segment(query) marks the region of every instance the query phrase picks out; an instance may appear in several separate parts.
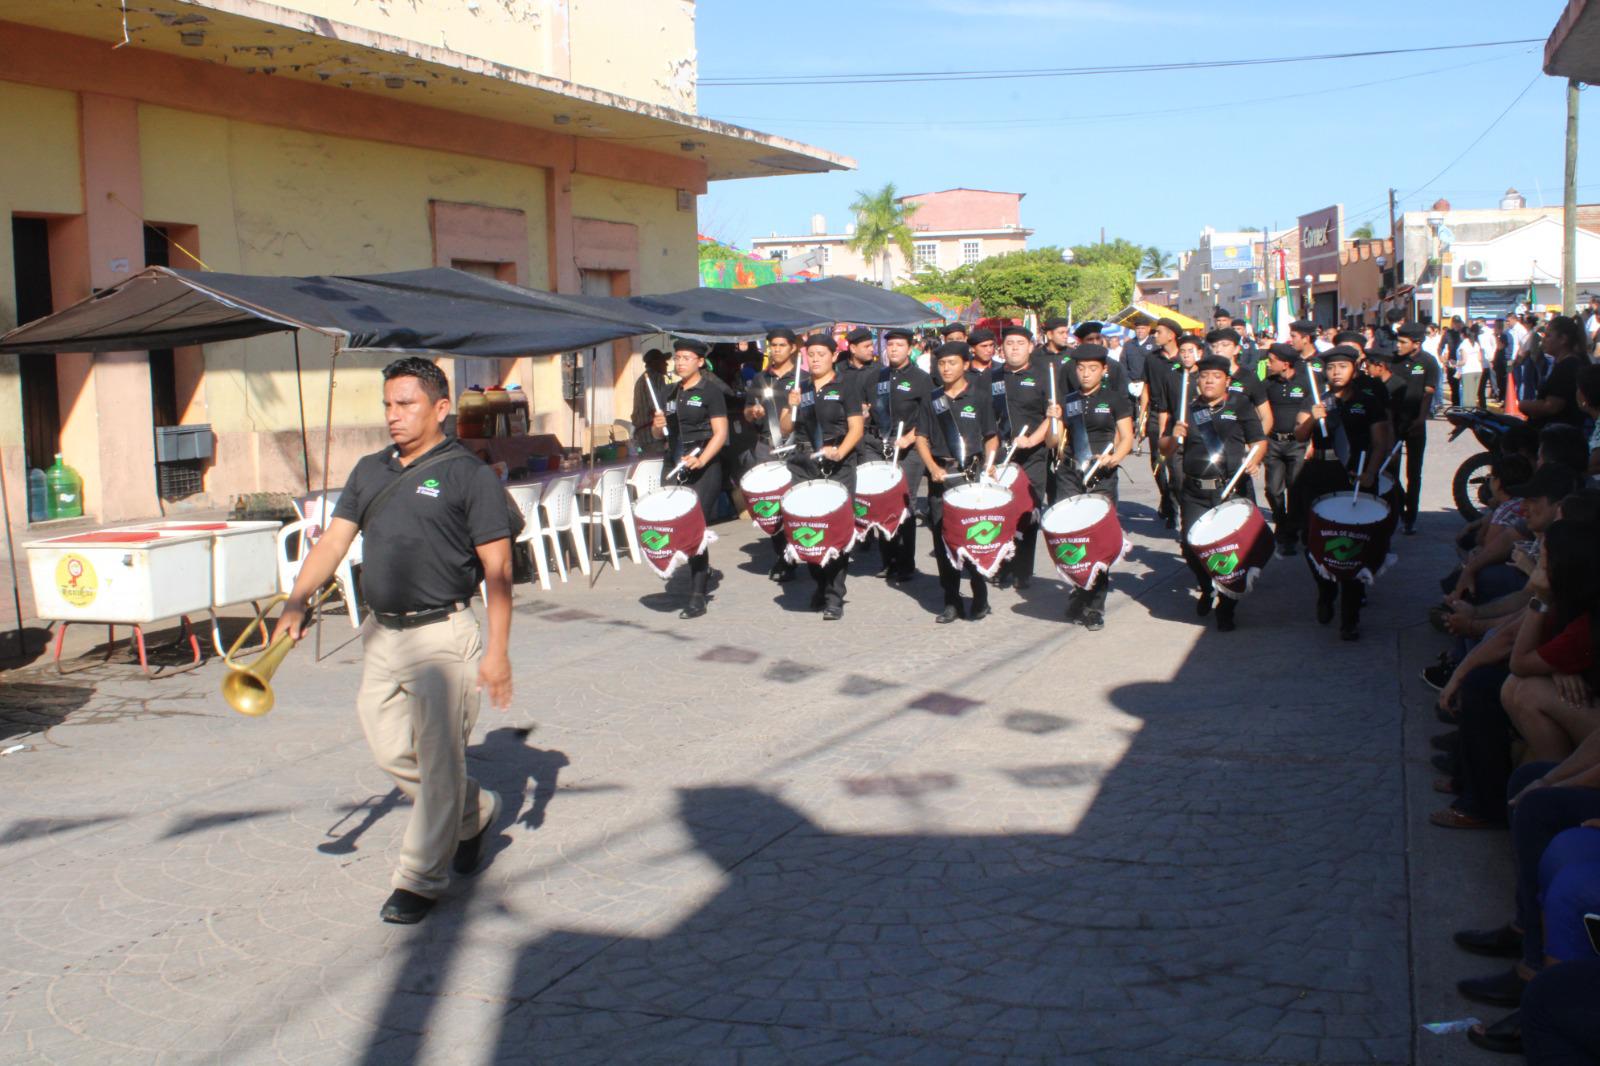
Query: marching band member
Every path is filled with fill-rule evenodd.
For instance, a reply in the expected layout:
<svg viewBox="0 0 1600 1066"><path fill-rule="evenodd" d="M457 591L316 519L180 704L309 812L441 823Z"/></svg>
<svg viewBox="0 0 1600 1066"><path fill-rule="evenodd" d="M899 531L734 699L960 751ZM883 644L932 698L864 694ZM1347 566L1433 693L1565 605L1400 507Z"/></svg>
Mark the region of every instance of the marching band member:
<svg viewBox="0 0 1600 1066"><path fill-rule="evenodd" d="M765 441L758 436L755 452L745 464L746 469L770 455L770 449L782 442L784 435L779 427L779 403L795 386L798 370L796 337L792 330L779 328L768 332L766 338L767 367L753 376L745 395L745 419L753 425L766 425L769 431ZM768 573L769 580L784 582L793 581L795 569L784 557L784 533L780 530L768 537L776 558Z"/></svg>
<svg viewBox="0 0 1600 1066"><path fill-rule="evenodd" d="M884 558L888 580L893 583L910 581L915 578L916 503L926 469L921 452L916 446L918 427L923 424L935 392L934 379L911 361L911 330L890 328L884 335L884 348L888 365L880 372L873 397L873 416L882 438L886 443L885 458L893 458L897 450L913 513L902 523L893 539L886 545Z"/></svg>
<svg viewBox="0 0 1600 1066"><path fill-rule="evenodd" d="M1019 590L1028 588L1033 577L1038 530L1038 513L1049 501L1049 450L1046 442L1049 432L1051 402L1062 387L1057 383L1058 368L1049 361L1032 362L1033 340L1024 326L1010 325L1002 330L1003 363L994 377L998 434L1002 451L1016 443L1012 459L1027 477L1036 508L1021 519L1021 536L1015 557L1002 567L999 583L1002 588L1013 582Z"/></svg>
<svg viewBox="0 0 1600 1066"><path fill-rule="evenodd" d="M728 439L728 420L723 389L704 372L708 346L696 340L679 339L674 342L673 363L678 382L669 392L664 412L654 415L653 432L668 441L667 469L683 464L682 483L694 489L706 521L710 523L723 480L720 454ZM708 550L690 557L691 594L687 603L679 617L689 619L705 615L710 568Z"/></svg>

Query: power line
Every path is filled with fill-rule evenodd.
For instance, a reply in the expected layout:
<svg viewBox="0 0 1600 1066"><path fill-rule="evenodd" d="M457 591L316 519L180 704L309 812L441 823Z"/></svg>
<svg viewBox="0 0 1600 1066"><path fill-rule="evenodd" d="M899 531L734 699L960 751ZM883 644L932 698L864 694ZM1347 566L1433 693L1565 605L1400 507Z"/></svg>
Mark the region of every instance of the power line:
<svg viewBox="0 0 1600 1066"><path fill-rule="evenodd" d="M812 86L984 80L1003 80L1094 76L1109 74L1198 70L1368 58L1510 46L1544 42L1538 38L1394 49L1287 56L1064 68L1046 68L1017 70L911 71L801 75L751 75L701 78L698 83L701 87Z"/></svg>

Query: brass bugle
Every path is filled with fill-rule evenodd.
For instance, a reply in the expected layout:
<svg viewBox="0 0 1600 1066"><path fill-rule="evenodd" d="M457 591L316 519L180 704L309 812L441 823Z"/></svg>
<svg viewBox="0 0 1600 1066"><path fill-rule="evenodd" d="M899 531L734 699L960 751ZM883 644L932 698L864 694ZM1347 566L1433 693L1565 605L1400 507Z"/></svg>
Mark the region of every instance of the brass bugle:
<svg viewBox="0 0 1600 1066"><path fill-rule="evenodd" d="M222 685L222 696L231 709L245 716L258 717L267 714L275 703L270 680L296 642L293 636L287 633L270 643L262 654L253 662L246 664L235 661L234 656L253 632L259 628L264 643L269 638L265 616L277 603L289 600L287 594L279 594L268 601L266 607L244 629L225 654L223 662L228 671ZM336 589L336 584L330 582L309 599L306 610L313 611Z"/></svg>

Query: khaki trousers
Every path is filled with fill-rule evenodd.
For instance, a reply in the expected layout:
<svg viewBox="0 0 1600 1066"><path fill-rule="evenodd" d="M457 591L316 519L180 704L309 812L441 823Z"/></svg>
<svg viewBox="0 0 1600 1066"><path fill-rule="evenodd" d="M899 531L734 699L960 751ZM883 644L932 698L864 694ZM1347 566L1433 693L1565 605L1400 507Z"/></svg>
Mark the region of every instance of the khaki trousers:
<svg viewBox="0 0 1600 1066"><path fill-rule="evenodd" d="M466 773L465 749L478 713L477 671L482 648L478 622L468 607L438 622L406 630L390 630L369 619L363 630L365 657L357 704L360 722L377 764L414 803L391 886L435 899L447 887L456 844L479 833L494 816L495 796L482 790Z"/></svg>

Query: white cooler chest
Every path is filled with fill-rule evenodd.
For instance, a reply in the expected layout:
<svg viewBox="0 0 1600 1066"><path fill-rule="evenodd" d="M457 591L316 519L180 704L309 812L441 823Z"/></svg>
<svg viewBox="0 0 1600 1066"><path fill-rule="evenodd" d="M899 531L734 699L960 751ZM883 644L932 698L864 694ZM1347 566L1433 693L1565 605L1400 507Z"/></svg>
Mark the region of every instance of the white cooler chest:
<svg viewBox="0 0 1600 1066"><path fill-rule="evenodd" d="M168 520L126 527L130 530L156 532L163 537L181 537L193 534L203 535L211 540L211 607L221 607L267 599L280 592L276 556L277 550L276 539L282 524L272 521L236 521L190 522Z"/></svg>
<svg viewBox="0 0 1600 1066"><path fill-rule="evenodd" d="M163 534L155 531L124 529L71 534L25 545L38 618L54 621L144 625L157 620L208 610L212 605L212 535L202 532Z"/></svg>

